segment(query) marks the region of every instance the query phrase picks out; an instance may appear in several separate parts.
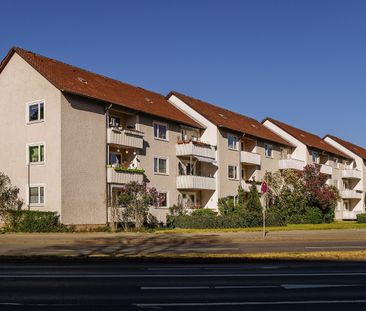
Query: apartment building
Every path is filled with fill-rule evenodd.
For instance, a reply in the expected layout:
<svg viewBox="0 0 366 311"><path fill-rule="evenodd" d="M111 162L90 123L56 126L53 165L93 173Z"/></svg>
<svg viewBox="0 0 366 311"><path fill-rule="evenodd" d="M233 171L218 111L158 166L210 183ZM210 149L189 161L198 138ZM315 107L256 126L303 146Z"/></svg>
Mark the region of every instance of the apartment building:
<svg viewBox="0 0 366 311"><path fill-rule="evenodd" d="M342 199L337 208L338 212L348 202L358 201L362 199L362 190L356 186L357 179L349 178L352 174L359 177L359 174L354 171L355 161L352 155L341 150L332 144L328 140L324 140L318 136L279 121L271 118L267 118L261 123L269 129L292 143L295 147L291 153L284 154L279 164L279 169L288 169L303 170L305 165L314 163L320 165L320 171L328 176L328 184L333 185L339 189ZM345 217L347 213L336 213L336 219L352 219L355 217ZM349 171L351 175L347 175Z"/></svg>
<svg viewBox="0 0 366 311"><path fill-rule="evenodd" d="M0 140L3 150L0 154L0 169L11 178L13 184L20 188L20 195L25 201L25 208L58 212L63 224L106 224L108 217L108 198L116 194L121 186L130 181L149 182L149 186L155 186L165 199L161 207L151 210L159 219L163 220L169 206L178 203L180 192L176 186L178 171L178 143L182 137L191 137L193 141L199 139L203 126L195 121L168 102L162 95L96 74L14 47L0 64ZM206 153L201 169L206 172L206 157L213 161L215 157L215 149L210 146L192 144L188 148L193 150L204 149ZM184 149L179 151L179 157L190 151ZM201 179L188 182L201 182Z"/></svg>
<svg viewBox="0 0 366 311"><path fill-rule="evenodd" d="M157 189L164 199L160 206L149 211L161 221L165 221L169 206L179 204L189 209L201 207L217 210L218 198L236 196L239 184L247 192L253 179L259 185L267 171L290 169L302 170L306 164L315 163L321 165L321 172L329 176L328 183L337 186L341 190L342 201L338 207L336 215L338 219L354 219L357 213L364 211L363 191L364 187L366 150L330 135L324 139L273 119L267 118L261 123L251 118L174 91L165 96L100 75L18 48L12 48L0 64L0 142L6 152L0 153L0 170L9 176L14 184L20 188L20 195L25 201L24 208L57 212L63 224L88 225L105 224L109 219L110 207L125 184L131 181L144 182Z"/></svg>
<svg viewBox="0 0 366 311"><path fill-rule="evenodd" d="M256 120L248 117L183 94L174 91L167 95L167 99L176 107L204 126L205 128L202 132L201 140L206 144L216 146L216 157L217 169L214 175L216 185L213 189L212 200L206 207L217 209L217 199L229 196L236 196L239 184L243 187L245 191L249 191L250 183L254 180L260 183L263 179L264 175L266 171L275 171L279 169L279 162L282 153L286 150L290 153L294 147L293 144L268 129ZM194 194L199 196L198 190Z"/></svg>
<svg viewBox="0 0 366 311"><path fill-rule="evenodd" d="M336 217L339 219L356 219L358 213L365 213L365 202L364 194L366 190L365 180L366 176L365 162L366 158L366 150L362 147L349 142L332 135L327 134L324 138L325 141L331 145L354 159L354 161L342 168L341 175L342 179L341 186L342 204L339 205L336 210Z"/></svg>

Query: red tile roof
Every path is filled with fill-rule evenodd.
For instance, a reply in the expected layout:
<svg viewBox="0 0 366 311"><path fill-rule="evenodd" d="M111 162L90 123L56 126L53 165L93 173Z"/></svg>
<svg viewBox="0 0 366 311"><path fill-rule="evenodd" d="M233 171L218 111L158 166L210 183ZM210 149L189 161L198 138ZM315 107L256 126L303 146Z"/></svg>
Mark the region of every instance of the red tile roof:
<svg viewBox="0 0 366 311"><path fill-rule="evenodd" d="M366 149L365 149L362 147L349 142L341 139L335 136L328 134L324 137L324 138L328 137L332 139L337 142L344 147L360 157L366 160Z"/></svg>
<svg viewBox="0 0 366 311"><path fill-rule="evenodd" d="M310 147L323 151L348 159L350 159L350 157L337 149L323 140L323 139L316 135L303 130L299 129L287 124L271 118L267 118L262 121L263 124L267 120L273 123L286 132L304 144Z"/></svg>
<svg viewBox="0 0 366 311"><path fill-rule="evenodd" d="M169 103L163 95L138 87L125 83L79 68L27 51L23 49L14 47L9 52L0 65L0 74L15 52L20 56L58 89L63 92L77 95L114 104L181 123L202 129L202 125L198 123Z"/></svg>
<svg viewBox="0 0 366 311"><path fill-rule="evenodd" d="M293 146L293 145L268 129L255 119L242 115L220 107L208 103L203 101L180 93L175 91L173 91L168 94L167 98L169 98L173 95L181 100L208 120L217 126L232 130L266 140L278 143L282 145Z"/></svg>

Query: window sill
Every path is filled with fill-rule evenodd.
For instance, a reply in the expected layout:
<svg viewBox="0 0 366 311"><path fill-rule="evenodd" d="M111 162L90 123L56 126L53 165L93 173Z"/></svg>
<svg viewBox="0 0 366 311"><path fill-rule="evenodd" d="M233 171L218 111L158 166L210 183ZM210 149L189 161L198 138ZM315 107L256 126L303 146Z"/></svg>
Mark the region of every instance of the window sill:
<svg viewBox="0 0 366 311"><path fill-rule="evenodd" d="M228 147L228 150L234 151L238 151L238 149L236 148L232 148Z"/></svg>
<svg viewBox="0 0 366 311"><path fill-rule="evenodd" d="M169 176L169 174L168 173L164 173L154 172L154 175L160 175L165 176Z"/></svg>
<svg viewBox="0 0 366 311"><path fill-rule="evenodd" d="M45 207L45 204L43 203L37 203L39 204L35 203L29 204L29 207L32 207L30 208L35 207Z"/></svg>
<svg viewBox="0 0 366 311"><path fill-rule="evenodd" d="M169 139L165 139L156 137L153 138L156 140L165 142L169 142Z"/></svg>
<svg viewBox="0 0 366 311"><path fill-rule="evenodd" d="M236 178L232 178L228 177L229 180L232 181L238 181L240 180Z"/></svg>
<svg viewBox="0 0 366 311"><path fill-rule="evenodd" d="M46 122L43 120L37 120L35 121L29 121L25 124L29 125L41 123Z"/></svg>
<svg viewBox="0 0 366 311"><path fill-rule="evenodd" d="M27 164L27 165L34 166L40 166L45 165L45 162L30 162L28 163Z"/></svg>

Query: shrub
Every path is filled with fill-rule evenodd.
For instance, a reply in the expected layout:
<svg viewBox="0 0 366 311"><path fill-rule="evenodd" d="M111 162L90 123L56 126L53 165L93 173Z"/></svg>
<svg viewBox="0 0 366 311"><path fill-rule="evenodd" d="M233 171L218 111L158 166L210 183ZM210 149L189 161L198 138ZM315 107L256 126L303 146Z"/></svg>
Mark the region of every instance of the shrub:
<svg viewBox="0 0 366 311"><path fill-rule="evenodd" d="M201 209L197 209L192 212L192 216L214 216L216 214L213 210L206 208L199 208Z"/></svg>
<svg viewBox="0 0 366 311"><path fill-rule="evenodd" d="M20 232L50 232L63 231L68 229L59 223L59 218L56 212L28 211L30 210L8 210L6 216L5 226L5 230L9 231Z"/></svg>
<svg viewBox="0 0 366 311"><path fill-rule="evenodd" d="M318 224L323 222L323 216L322 212L319 208L315 207L307 207L302 210L295 212L291 213L288 217L288 223L293 224ZM332 215L329 215L329 220L330 218L332 222L333 217Z"/></svg>
<svg viewBox="0 0 366 311"><path fill-rule="evenodd" d="M257 187L255 181L253 181L251 185L249 194L248 195L248 200L246 206L247 209L254 212L260 212L262 211L262 207L258 193Z"/></svg>
<svg viewBox="0 0 366 311"><path fill-rule="evenodd" d="M266 214L266 226L285 226L287 225L287 221L285 216L283 214L274 212L272 211L267 211Z"/></svg>
<svg viewBox="0 0 366 311"><path fill-rule="evenodd" d="M357 218L358 223L366 223L366 213L361 213L363 214L359 214L358 213Z"/></svg>
<svg viewBox="0 0 366 311"><path fill-rule="evenodd" d="M187 214L187 210L184 208L183 204L174 205L176 204L172 205L174 206L169 207L169 215L176 216L185 215Z"/></svg>
<svg viewBox="0 0 366 311"><path fill-rule="evenodd" d="M257 227L262 225L262 213L245 210L240 213L236 213L228 215L221 215L217 216L211 215L198 215L168 216L167 221L168 227L173 228L205 229L232 228L236 228ZM278 215L274 213L268 213L267 217L269 225L274 226L281 226L286 225L286 223L282 216Z"/></svg>

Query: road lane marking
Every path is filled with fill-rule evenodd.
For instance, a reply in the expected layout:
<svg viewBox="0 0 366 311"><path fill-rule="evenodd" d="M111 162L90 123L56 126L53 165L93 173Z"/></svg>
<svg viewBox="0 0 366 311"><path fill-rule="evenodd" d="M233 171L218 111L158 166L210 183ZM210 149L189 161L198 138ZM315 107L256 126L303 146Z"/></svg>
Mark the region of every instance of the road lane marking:
<svg viewBox="0 0 366 311"><path fill-rule="evenodd" d="M154 286L148 287L144 286L146 287L140 287L141 290L183 290L200 289L208 289L211 287L207 286L182 286L178 287L170 286L160 286L152 287Z"/></svg>
<svg viewBox="0 0 366 311"><path fill-rule="evenodd" d="M290 305L313 304L353 304L366 303L366 300L307 300L303 301L271 301L259 302L261 301L255 302L216 302L208 303L204 302L168 303L150 303L152 304L144 303L143 304L135 303L134 305L140 308L163 307L170 307L193 306L230 306L253 305Z"/></svg>
<svg viewBox="0 0 366 311"><path fill-rule="evenodd" d="M280 286L286 289L302 289L321 288L329 288L348 287L363 287L366 285L360 284L283 284Z"/></svg>
<svg viewBox="0 0 366 311"><path fill-rule="evenodd" d="M251 289L268 288L278 288L282 287L278 285L270 286L256 286L245 285L241 286L214 286L215 289Z"/></svg>
<svg viewBox="0 0 366 311"><path fill-rule="evenodd" d="M192 278L201 277L205 278L220 277L297 277L320 276L366 276L366 272L342 272L338 273L333 273L256 273L218 274L0 274L0 278L58 278Z"/></svg>
<svg viewBox="0 0 366 311"><path fill-rule="evenodd" d="M323 246L319 247L313 246L305 247L305 249L363 249L366 247L364 246L349 246L345 245L347 246Z"/></svg>

